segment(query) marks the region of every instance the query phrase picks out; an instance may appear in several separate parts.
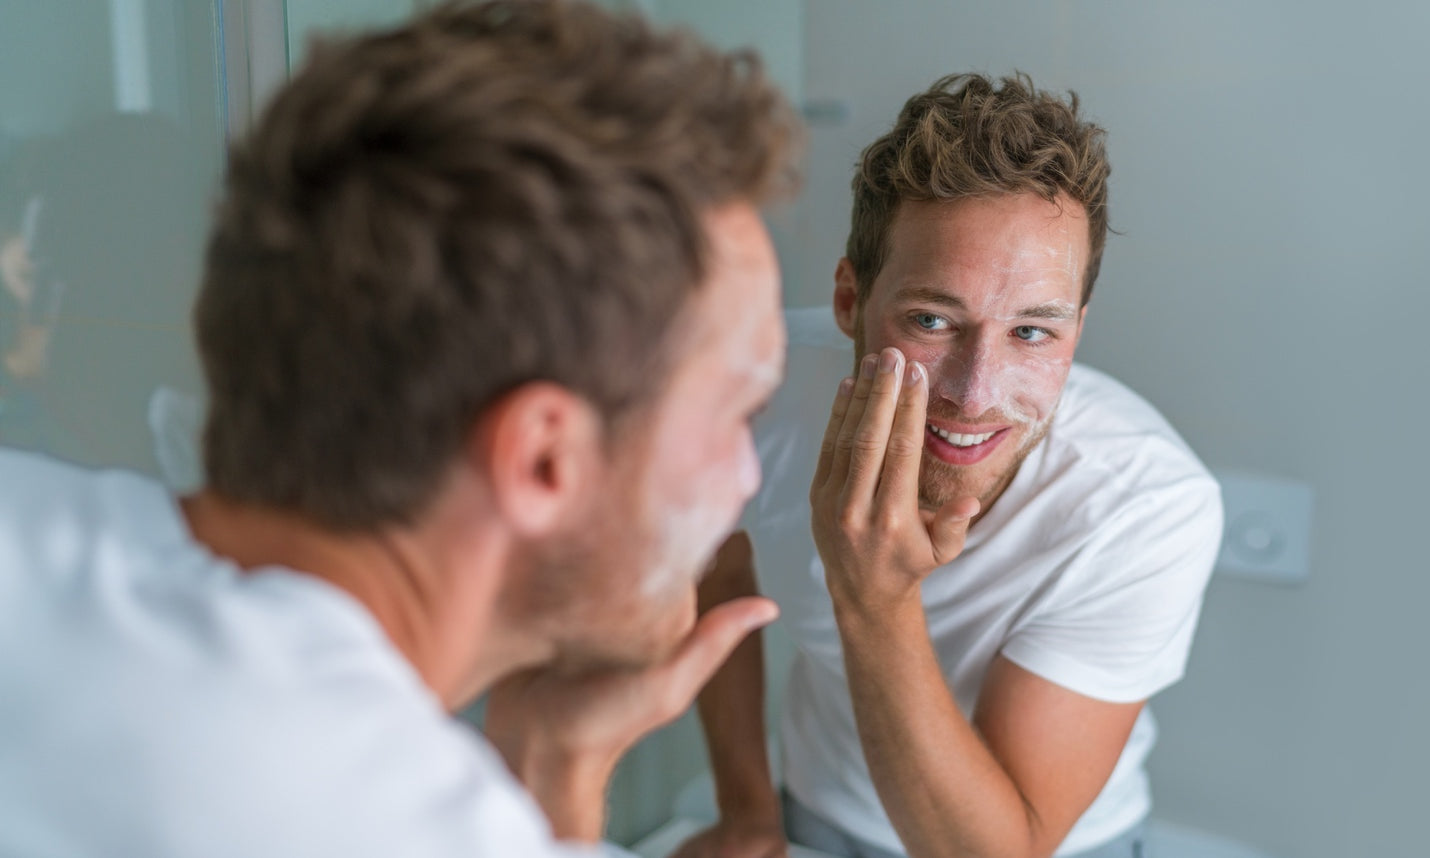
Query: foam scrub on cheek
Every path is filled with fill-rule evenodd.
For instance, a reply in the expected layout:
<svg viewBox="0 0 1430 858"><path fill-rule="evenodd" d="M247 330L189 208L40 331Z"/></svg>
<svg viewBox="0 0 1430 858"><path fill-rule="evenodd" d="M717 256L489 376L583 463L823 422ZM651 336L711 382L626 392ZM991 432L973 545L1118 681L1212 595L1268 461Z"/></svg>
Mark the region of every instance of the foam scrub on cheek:
<svg viewBox="0 0 1430 858"><path fill-rule="evenodd" d="M649 572L642 581L642 595L648 598L657 596L695 581L694 576L714 554L734 523L718 504L697 502L688 506L664 508L655 517L655 544Z"/></svg>
<svg viewBox="0 0 1430 858"><path fill-rule="evenodd" d="M1052 372L1054 368L1047 359L1033 358L1000 360L995 367L995 358L984 358L976 369L977 377L972 379L963 359L953 354L945 354L935 364L933 394L957 405L962 419L971 420L990 414L1014 423L1029 425L1046 420L1052 408L1043 409L1028 400L1041 400L1053 384L1052 375L1066 375ZM977 384L980 388L977 399L982 405L975 414L964 408L970 386ZM1055 363L1066 365L1066 360Z"/></svg>

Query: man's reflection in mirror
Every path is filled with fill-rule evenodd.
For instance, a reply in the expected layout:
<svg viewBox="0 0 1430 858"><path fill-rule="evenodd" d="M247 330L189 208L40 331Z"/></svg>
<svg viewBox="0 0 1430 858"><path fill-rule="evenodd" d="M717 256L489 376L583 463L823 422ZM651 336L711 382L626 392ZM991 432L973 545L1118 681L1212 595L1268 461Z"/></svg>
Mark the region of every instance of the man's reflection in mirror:
<svg viewBox="0 0 1430 858"><path fill-rule="evenodd" d="M16 168L0 172L0 257L0 435L6 442L33 447L43 445L44 436L33 394L35 384L44 374L52 333L63 299L63 284L42 276L36 261L35 247L38 224L43 207L43 196L26 190Z"/></svg>

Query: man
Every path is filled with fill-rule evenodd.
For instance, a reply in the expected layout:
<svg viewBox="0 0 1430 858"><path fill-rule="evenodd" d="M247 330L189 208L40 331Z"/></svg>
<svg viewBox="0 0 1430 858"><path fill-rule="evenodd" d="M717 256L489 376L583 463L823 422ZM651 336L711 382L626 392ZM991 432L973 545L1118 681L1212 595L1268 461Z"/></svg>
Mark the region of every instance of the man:
<svg viewBox="0 0 1430 858"><path fill-rule="evenodd" d="M206 487L179 500L135 474L88 472L15 451L0 453L0 847L4 855L444 856L572 854L601 835L605 784L617 759L643 733L678 714L739 638L774 615L765 599L746 600L695 621L695 581L760 480L748 422L780 380L784 347L775 259L756 207L789 183L796 119L755 63L581 4L531 1L441 7L398 29L323 47L275 99L252 136L233 153L195 316L211 405L204 433ZM449 714L492 687L485 727L506 760Z"/></svg>
<svg viewBox="0 0 1430 858"><path fill-rule="evenodd" d="M780 855L788 838L842 856L1136 856L1150 799L1142 764L1154 738L1145 700L1180 677L1221 533L1220 492L1201 464L1152 407L1106 375L1072 363L1107 233L1107 164L1100 129L1078 117L1076 105L1035 89L1024 76L995 82L970 75L945 78L907 102L892 131L866 149L855 180L851 234L835 275L834 321L854 343L855 377L839 381L850 357L791 327L790 374L760 444L770 477L701 592L704 606L753 591L756 565L764 592L776 599L797 646L782 723L784 802L771 786L761 723L759 643L747 641L701 696L721 812L721 822L686 845L684 855Z"/></svg>

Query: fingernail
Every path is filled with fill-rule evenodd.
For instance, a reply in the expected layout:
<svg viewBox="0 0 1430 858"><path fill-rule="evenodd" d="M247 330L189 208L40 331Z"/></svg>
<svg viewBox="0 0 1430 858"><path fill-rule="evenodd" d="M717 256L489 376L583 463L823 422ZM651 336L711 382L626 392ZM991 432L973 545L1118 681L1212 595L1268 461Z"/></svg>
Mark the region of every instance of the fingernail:
<svg viewBox="0 0 1430 858"><path fill-rule="evenodd" d="M907 381L912 384L917 384L923 379L924 373L922 365L916 361L910 361L907 366Z"/></svg>
<svg viewBox="0 0 1430 858"><path fill-rule="evenodd" d="M778 618L779 610L776 604L771 602L761 606L762 610L750 617L747 624L747 628L752 631L768 625Z"/></svg>
<svg viewBox="0 0 1430 858"><path fill-rule="evenodd" d="M874 376L878 359L876 355L871 354L864 357L861 363L860 369L860 373L863 378L868 379Z"/></svg>
<svg viewBox="0 0 1430 858"><path fill-rule="evenodd" d="M846 396L850 395L855 385L855 381L853 377L845 377L840 383L838 390L838 396Z"/></svg>
<svg viewBox="0 0 1430 858"><path fill-rule="evenodd" d="M893 350L886 350L881 353L879 360L879 371L885 373L892 373L898 368L898 353Z"/></svg>

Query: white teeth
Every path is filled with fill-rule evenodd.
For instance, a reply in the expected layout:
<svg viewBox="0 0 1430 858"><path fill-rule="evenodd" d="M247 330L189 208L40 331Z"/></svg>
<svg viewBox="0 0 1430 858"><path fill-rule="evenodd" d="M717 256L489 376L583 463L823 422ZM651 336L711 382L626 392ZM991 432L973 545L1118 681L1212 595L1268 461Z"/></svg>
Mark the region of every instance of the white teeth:
<svg viewBox="0 0 1430 858"><path fill-rule="evenodd" d="M962 447L968 447L983 443L997 433L993 432L981 434L962 434L947 432L929 424L929 429L941 438L955 446Z"/></svg>

